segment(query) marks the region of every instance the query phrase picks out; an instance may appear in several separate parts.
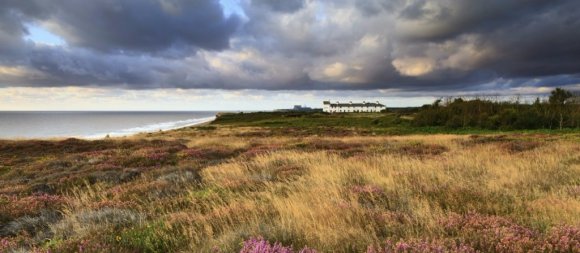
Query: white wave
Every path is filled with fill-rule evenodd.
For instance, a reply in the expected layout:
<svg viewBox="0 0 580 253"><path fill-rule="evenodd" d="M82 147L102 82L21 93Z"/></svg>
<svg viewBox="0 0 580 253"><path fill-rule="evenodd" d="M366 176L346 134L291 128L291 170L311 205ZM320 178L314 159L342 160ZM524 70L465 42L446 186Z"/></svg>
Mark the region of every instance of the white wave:
<svg viewBox="0 0 580 253"><path fill-rule="evenodd" d="M172 130L181 128L200 124L210 122L217 118L213 116L211 117L201 118L184 120L168 122L157 123L138 127L124 129L112 132L95 134L84 136L81 138L90 139L98 139L108 137L116 137L127 136L136 134L141 133Z"/></svg>

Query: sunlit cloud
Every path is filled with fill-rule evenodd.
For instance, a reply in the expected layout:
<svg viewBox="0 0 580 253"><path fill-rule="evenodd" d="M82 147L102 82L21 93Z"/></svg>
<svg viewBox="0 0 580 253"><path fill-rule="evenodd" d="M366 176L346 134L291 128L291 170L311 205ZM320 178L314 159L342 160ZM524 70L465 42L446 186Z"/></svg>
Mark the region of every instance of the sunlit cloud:
<svg viewBox="0 0 580 253"><path fill-rule="evenodd" d="M571 0L557 1L523 1L511 0L486 2L471 0L403 1L320 1L298 0L277 1L255 0L207 0L193 1L177 0L137 1L130 0L81 2L73 0L33 1L3 1L0 6L0 45L0 88L9 89L25 88L41 90L61 87L66 95L75 92L88 94L85 99L111 97L111 104L150 109L145 101L154 101L161 108L193 107L188 101L179 102L163 101L162 96L175 97L174 101L181 101L181 94L196 96L211 96L215 101L204 101L207 108L229 108L227 100L239 91L250 100L273 106L247 104L247 108L273 108L287 105L269 99L286 93L299 103L316 105L314 98L335 97L364 98L389 91L388 97L437 97L443 94L472 94L489 92L510 93L516 91L533 94L558 87L575 89L580 80L580 35L569 31L580 30L580 23L572 22L580 11L580 2ZM57 101L62 97L56 93L48 93L40 100ZM293 94L316 94L308 99ZM141 101L141 107L132 105L133 101ZM416 99L405 104L419 104ZM106 106L97 100L94 105ZM93 108L90 103L82 108ZM74 86L81 90L67 89Z"/></svg>

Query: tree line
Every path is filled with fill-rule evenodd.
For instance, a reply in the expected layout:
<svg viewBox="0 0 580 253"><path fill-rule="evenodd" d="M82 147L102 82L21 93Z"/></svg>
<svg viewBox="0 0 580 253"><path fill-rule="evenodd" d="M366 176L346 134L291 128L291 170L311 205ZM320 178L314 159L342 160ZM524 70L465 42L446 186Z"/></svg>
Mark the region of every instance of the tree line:
<svg viewBox="0 0 580 253"><path fill-rule="evenodd" d="M580 128L580 97L576 96L569 91L560 88L556 88L550 94L548 100L541 100L537 97L534 103L522 103L518 101L493 101L489 99L482 99L478 98L470 100L465 100L461 98L457 98L444 102L440 99L436 100L433 104L422 106L412 122L417 126L443 126L454 129L463 128L475 128L499 130L534 129L551 129Z"/></svg>

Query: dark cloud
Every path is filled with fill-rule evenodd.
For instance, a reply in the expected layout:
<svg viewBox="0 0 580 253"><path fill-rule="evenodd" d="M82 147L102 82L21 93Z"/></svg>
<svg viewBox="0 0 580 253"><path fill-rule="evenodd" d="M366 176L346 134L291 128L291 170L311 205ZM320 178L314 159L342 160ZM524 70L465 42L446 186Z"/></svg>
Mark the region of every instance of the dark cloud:
<svg viewBox="0 0 580 253"><path fill-rule="evenodd" d="M276 12L289 13L294 12L304 7L305 3L305 0L253 0L252 3L253 4L257 6L264 6Z"/></svg>
<svg viewBox="0 0 580 253"><path fill-rule="evenodd" d="M55 33L63 37L70 45L110 52L129 52L152 53L166 50L175 46L184 48L188 46L210 50L221 50L229 48L229 39L240 25L240 18L235 15L225 18L221 6L217 0L202 0L198 1L178 0L132 0L110 1L106 0L88 1L65 0L45 1L20 1L10 0L0 7L10 13L18 13L26 17L29 21L50 22Z"/></svg>
<svg viewBox="0 0 580 253"><path fill-rule="evenodd" d="M559 86L580 83L580 27L580 2L575 0L486 0L406 0L268 1L262 0L242 1L243 15L225 16L218 0L119 0L78 1L74 0L32 1L6 0L0 4L0 71L0 86L110 86L139 89L176 87L180 88L294 90L355 90L394 89L399 91L435 93L445 91L471 91L520 87ZM40 25L63 38L68 45L58 46L41 45L25 39L29 22Z"/></svg>
<svg viewBox="0 0 580 253"><path fill-rule="evenodd" d="M366 15L370 15L371 16L379 14L385 11L391 13L395 11L401 7L406 0L391 0L387 1L379 0L369 0L367 1L355 1L355 5L357 9Z"/></svg>
<svg viewBox="0 0 580 253"><path fill-rule="evenodd" d="M17 60L20 55L21 57L24 42L23 37L26 33L26 29L21 21L21 16L17 13L8 9L0 9L0 63L4 62L9 61Z"/></svg>

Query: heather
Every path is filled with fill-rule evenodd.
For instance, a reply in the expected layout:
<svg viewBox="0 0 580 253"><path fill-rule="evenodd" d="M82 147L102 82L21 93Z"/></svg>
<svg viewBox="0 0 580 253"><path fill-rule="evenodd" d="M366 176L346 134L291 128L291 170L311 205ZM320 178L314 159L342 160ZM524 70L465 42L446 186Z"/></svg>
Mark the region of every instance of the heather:
<svg viewBox="0 0 580 253"><path fill-rule="evenodd" d="M484 135L372 135L372 130L347 127L335 130L319 127L300 129L233 125L218 122L211 125L123 138L90 141L73 139L48 141L0 141L0 252L242 252L246 253L333 252L580 252L580 134L512 133Z"/></svg>

